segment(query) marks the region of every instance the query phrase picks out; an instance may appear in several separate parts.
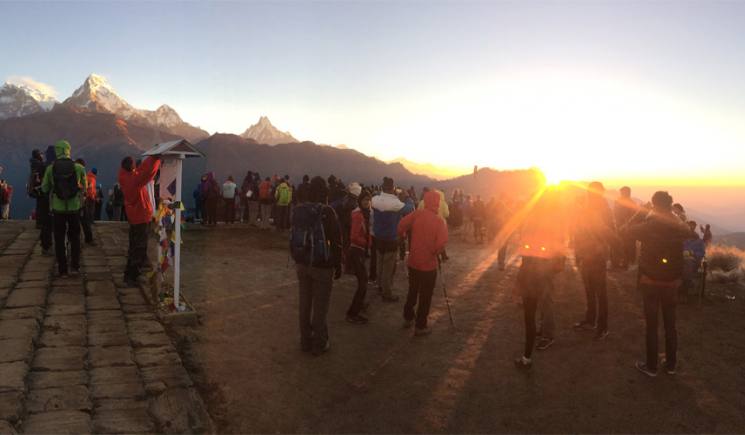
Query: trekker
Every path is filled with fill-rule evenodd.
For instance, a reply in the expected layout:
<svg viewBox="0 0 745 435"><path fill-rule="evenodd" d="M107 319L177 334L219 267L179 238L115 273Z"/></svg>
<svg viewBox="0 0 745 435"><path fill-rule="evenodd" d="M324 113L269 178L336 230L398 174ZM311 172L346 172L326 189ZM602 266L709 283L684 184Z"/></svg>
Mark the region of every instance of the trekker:
<svg viewBox="0 0 745 435"><path fill-rule="evenodd" d="M444 249L448 239L448 232L445 220L438 215L441 198L437 191L429 191L424 196L425 208L409 214L400 221L397 230L399 237L403 237L406 233L411 232L411 243L407 263L409 271L409 288L406 302L403 309L404 327L409 328L416 323L415 336L427 335L432 331L428 328L427 321L437 276L438 256ZM415 315L414 307L418 308Z"/></svg>
<svg viewBox="0 0 745 435"><path fill-rule="evenodd" d="M637 211L638 207L631 198L631 189L625 186L620 189L620 197L615 200L613 212L616 228L619 229L627 224ZM636 240L621 238L621 243L613 248L611 257L614 268L626 269L635 262L636 256Z"/></svg>
<svg viewBox="0 0 745 435"><path fill-rule="evenodd" d="M517 289L522 298L524 313L525 334L526 338L523 356L515 360L516 368L529 369L532 365L532 355L537 334L536 329L536 311L541 310L541 339L538 344L538 350L545 350L553 344L553 319L552 294L554 277L563 270L565 254L565 239L566 229L557 191L546 191L525 219L521 233L520 253L523 259L517 277Z"/></svg>
<svg viewBox="0 0 745 435"><path fill-rule="evenodd" d="M276 201L277 211L276 215L277 215L275 226L277 231L282 231L289 228L289 210L292 199L292 191L289 185L289 177L285 176L277 187L274 196Z"/></svg>
<svg viewBox="0 0 745 435"><path fill-rule="evenodd" d="M475 243L483 243L484 239L484 221L486 217L486 212L485 205L480 196L481 195L477 195L471 209L471 219L473 223L474 231L473 235Z"/></svg>
<svg viewBox="0 0 745 435"><path fill-rule="evenodd" d="M221 195L220 187L215 179L213 171L206 174L205 182L202 185L202 193L204 197L205 204L207 225L217 226L217 210Z"/></svg>
<svg viewBox="0 0 745 435"><path fill-rule="evenodd" d="M249 204L250 197L254 195L253 186L253 172L249 170L244 178L240 187L240 204L241 210L240 217L240 221L243 222L251 223L251 216Z"/></svg>
<svg viewBox="0 0 745 435"><path fill-rule="evenodd" d="M54 243L59 276L66 277L69 272L74 275L79 275L80 259L80 227L81 193L86 187L86 179L85 168L71 160L71 145L66 140L60 140L55 145L56 158L53 164L47 166L42 183L42 193L51 194L51 207L53 215ZM67 259L66 238L70 245L71 251L69 270Z"/></svg>
<svg viewBox="0 0 745 435"><path fill-rule="evenodd" d="M226 181L222 186L222 196L224 201L225 207L225 214L224 219L226 224L230 224L234 223L235 219L235 198L237 186L232 176L229 176Z"/></svg>
<svg viewBox="0 0 745 435"><path fill-rule="evenodd" d="M308 195L308 202L298 205L292 217L292 233L290 241L290 251L295 262L299 286L299 325L302 351L321 355L330 349L327 319L333 280L341 278L341 237L339 224L334 210L327 205L328 189L322 177L315 177L311 180Z"/></svg>
<svg viewBox="0 0 745 435"><path fill-rule="evenodd" d="M310 177L307 174L302 177L302 183L297 187L296 192L297 202L300 203L306 202L308 194L309 184Z"/></svg>
<svg viewBox="0 0 745 435"><path fill-rule="evenodd" d="M96 182L97 183L97 168L93 168L86 174L87 186L84 193L83 226L85 243L91 246L95 246L91 225L94 221L97 198ZM85 168L85 162L81 160L82 164Z"/></svg>
<svg viewBox="0 0 745 435"><path fill-rule="evenodd" d="M109 202L111 203L112 211L112 220L118 222L122 220L122 211L124 204L124 196L119 183L117 181L114 185L109 196Z"/></svg>
<svg viewBox="0 0 745 435"><path fill-rule="evenodd" d="M694 236L684 242L683 248L684 264L682 282L679 295L682 303L687 302L688 297L694 289L698 272L706 253L706 246L704 242L696 232L698 224L694 221L689 221L688 225Z"/></svg>
<svg viewBox="0 0 745 435"><path fill-rule="evenodd" d="M52 238L52 227L50 211L49 195L42 192L42 182L47 166L42 155L40 150L33 150L30 162L30 174L27 188L29 196L35 199L36 203L35 213L36 217L36 226L40 231L40 238L43 256L51 256Z"/></svg>
<svg viewBox="0 0 745 435"><path fill-rule="evenodd" d="M705 245L707 247L712 243L713 239L713 235L712 233L710 224L706 224L701 226L701 230L703 234L702 238Z"/></svg>
<svg viewBox="0 0 745 435"><path fill-rule="evenodd" d="M261 224L260 228L263 230L269 230L269 221L273 206L272 193L272 185L270 177L266 177L264 181L259 186L260 213L261 217Z"/></svg>
<svg viewBox="0 0 745 435"><path fill-rule="evenodd" d="M371 197L368 192L360 192L358 195L358 207L351 214L351 222L349 238L350 246L347 252L347 267L355 274L357 281L357 288L351 304L347 311L346 320L351 323L358 324L364 324L368 322L368 319L359 313L366 308L365 300L367 289L367 281L368 277L365 265L366 259L369 255L369 251L371 246L370 219L371 209L370 211Z"/></svg>
<svg viewBox="0 0 745 435"><path fill-rule="evenodd" d="M650 377L656 376L658 367L658 317L661 309L665 333L665 357L661 362L668 374L672 375L676 373L677 353L676 310L677 294L683 276L684 264L683 249L685 240L695 238L695 233L674 214L672 207L673 199L667 192L659 191L652 196L653 210L641 223L630 225L623 229L623 234L641 242L638 285L643 298L644 311L646 326L646 361L637 361L635 365L638 370Z"/></svg>
<svg viewBox="0 0 745 435"><path fill-rule="evenodd" d="M0 180L0 220L9 220L11 199L12 199L13 187L8 184L6 180Z"/></svg>
<svg viewBox="0 0 745 435"><path fill-rule="evenodd" d="M345 255L350 245L351 217L352 213L358 206L358 198L362 191L362 188L360 184L356 182L352 182L347 187L346 192L335 202L331 204L337 214L340 224L342 232L342 241L343 251Z"/></svg>
<svg viewBox="0 0 745 435"><path fill-rule="evenodd" d="M195 202L195 221L199 221L203 223L205 219L204 200L202 188L206 181L206 177L207 176L203 175L200 180L196 187L193 191L192 196Z"/></svg>
<svg viewBox="0 0 745 435"><path fill-rule="evenodd" d="M147 185L153 180L161 165L160 156L148 156L137 168L132 157L125 157L122 161L118 176L118 181L124 194L125 204L125 209L129 223L129 244L127 264L124 275L124 283L132 288L138 286L138 280L141 271L147 262L148 232L149 224L152 219L153 211L153 205L149 197Z"/></svg>
<svg viewBox="0 0 745 435"><path fill-rule="evenodd" d="M610 209L604 197L604 186L599 182L591 182L588 187L586 202L584 209L580 216L575 236L575 255L579 265L587 297L587 307L584 319L574 325L575 329L596 330L595 339L602 340L608 336L607 265L610 248L616 238Z"/></svg>
<svg viewBox="0 0 745 435"><path fill-rule="evenodd" d="M372 198L373 218L373 224L378 265L377 269L378 281L382 294L383 302L395 302L399 300L399 296L392 294L392 285L396 269L398 245L397 229L402 213L406 213L405 204L398 199L394 192L394 180L386 176L383 180L382 193Z"/></svg>

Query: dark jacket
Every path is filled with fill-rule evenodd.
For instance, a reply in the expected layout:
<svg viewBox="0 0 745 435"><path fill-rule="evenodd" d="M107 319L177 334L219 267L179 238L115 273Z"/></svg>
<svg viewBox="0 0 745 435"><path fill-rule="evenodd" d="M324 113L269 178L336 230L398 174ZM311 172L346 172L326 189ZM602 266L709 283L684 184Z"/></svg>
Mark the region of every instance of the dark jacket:
<svg viewBox="0 0 745 435"><path fill-rule="evenodd" d="M340 269L342 260L342 235L338 219L334 210L331 206L324 205L321 212L322 225L327 245L330 249L330 263L325 265L320 265L315 267ZM299 226L299 221L304 214L300 209L304 207L314 207L318 203L306 203L297 206L296 212L292 215L292 224L293 228Z"/></svg>
<svg viewBox="0 0 745 435"><path fill-rule="evenodd" d="M605 200L601 198L588 205L581 214L581 219L577 226L575 234L575 255L580 262L585 261L595 261L602 262L608 260L611 245L615 242L615 233L612 214L610 208Z"/></svg>
<svg viewBox="0 0 745 435"><path fill-rule="evenodd" d="M683 273L683 247L685 241L696 237L694 232L690 228L671 213L652 212L645 218L643 222L622 228L622 234L641 242L641 248L639 262L639 270L641 274L654 281L668 282L680 279Z"/></svg>
<svg viewBox="0 0 745 435"><path fill-rule="evenodd" d="M30 165L30 175L27 188L28 188L29 196L36 198L42 196L41 190L41 186L43 178L45 174L46 167L45 163L41 160L32 157L29 161Z"/></svg>

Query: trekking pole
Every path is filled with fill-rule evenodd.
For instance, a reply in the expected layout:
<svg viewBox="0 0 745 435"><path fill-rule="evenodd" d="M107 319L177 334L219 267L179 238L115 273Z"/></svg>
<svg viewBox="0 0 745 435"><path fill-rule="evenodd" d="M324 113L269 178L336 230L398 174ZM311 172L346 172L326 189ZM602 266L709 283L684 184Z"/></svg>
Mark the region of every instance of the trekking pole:
<svg viewBox="0 0 745 435"><path fill-rule="evenodd" d="M442 284L443 292L447 307L451 328L455 330L455 326L450 303L446 288L446 284L444 275L443 271L442 262L438 260L438 266L440 277Z"/></svg>

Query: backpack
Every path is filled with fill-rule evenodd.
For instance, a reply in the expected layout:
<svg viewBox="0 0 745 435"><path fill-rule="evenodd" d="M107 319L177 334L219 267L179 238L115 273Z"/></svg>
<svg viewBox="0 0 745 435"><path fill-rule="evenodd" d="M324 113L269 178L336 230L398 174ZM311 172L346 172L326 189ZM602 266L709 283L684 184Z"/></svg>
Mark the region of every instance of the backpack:
<svg viewBox="0 0 745 435"><path fill-rule="evenodd" d="M270 200L271 198L271 185L268 183L262 183L259 187L259 196L261 200Z"/></svg>
<svg viewBox="0 0 745 435"><path fill-rule="evenodd" d="M290 203L290 190L289 186L285 185L283 188L281 184L278 190L279 194L278 203L281 205L286 205Z"/></svg>
<svg viewBox="0 0 745 435"><path fill-rule="evenodd" d="M326 237L323 221L324 210L328 207L321 204L304 204L295 208L293 212L292 225L290 240L290 251L293 260L297 263L313 267L329 267L333 265L332 253L330 244Z"/></svg>
<svg viewBox="0 0 745 435"><path fill-rule="evenodd" d="M40 196L39 188L41 184L41 179L40 181L39 173L33 170L30 173L27 183L27 195L32 198L39 198Z"/></svg>
<svg viewBox="0 0 745 435"><path fill-rule="evenodd" d="M75 198L80 191L80 187L78 183L75 165L77 164L70 159L56 159L53 165L52 173L54 182L54 194L61 200L66 201Z"/></svg>

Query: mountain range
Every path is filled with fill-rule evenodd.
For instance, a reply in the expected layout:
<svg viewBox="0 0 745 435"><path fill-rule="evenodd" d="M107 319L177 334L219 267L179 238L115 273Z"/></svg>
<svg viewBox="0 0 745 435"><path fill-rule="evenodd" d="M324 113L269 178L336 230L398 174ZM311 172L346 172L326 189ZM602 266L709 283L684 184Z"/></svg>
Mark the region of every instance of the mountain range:
<svg viewBox="0 0 745 435"><path fill-rule="evenodd" d="M74 158L84 158L89 167L98 168L99 182L106 190L115 182L121 158L128 155L138 156L155 144L184 137L207 154L205 159L189 159L185 166L184 192L187 205L191 202L190 193L203 173L213 170L220 181L231 174L239 184L247 170L259 171L263 176L288 175L298 181L305 174L326 176L332 173L346 182L357 181L368 184L381 182L383 176L391 176L401 186L448 186L450 182L439 182L427 176L414 174L401 163L387 163L352 149L321 145L308 141L299 141L290 134L277 128L264 115L241 135L215 134L210 136L207 132L184 121L173 108L165 104L154 110L137 109L123 99L102 76L91 74L72 94L61 103L49 95L27 86L7 83L0 89L0 165L3 169L0 178L6 178L15 189L11 210L14 218L26 218L33 207L32 200L24 194L29 167L28 160L33 149L44 150L63 137L71 143ZM484 173L477 179L462 177L463 189L488 193L492 185L507 186L506 180L513 176L506 173ZM518 185L536 187L531 171L523 171L524 182Z"/></svg>

